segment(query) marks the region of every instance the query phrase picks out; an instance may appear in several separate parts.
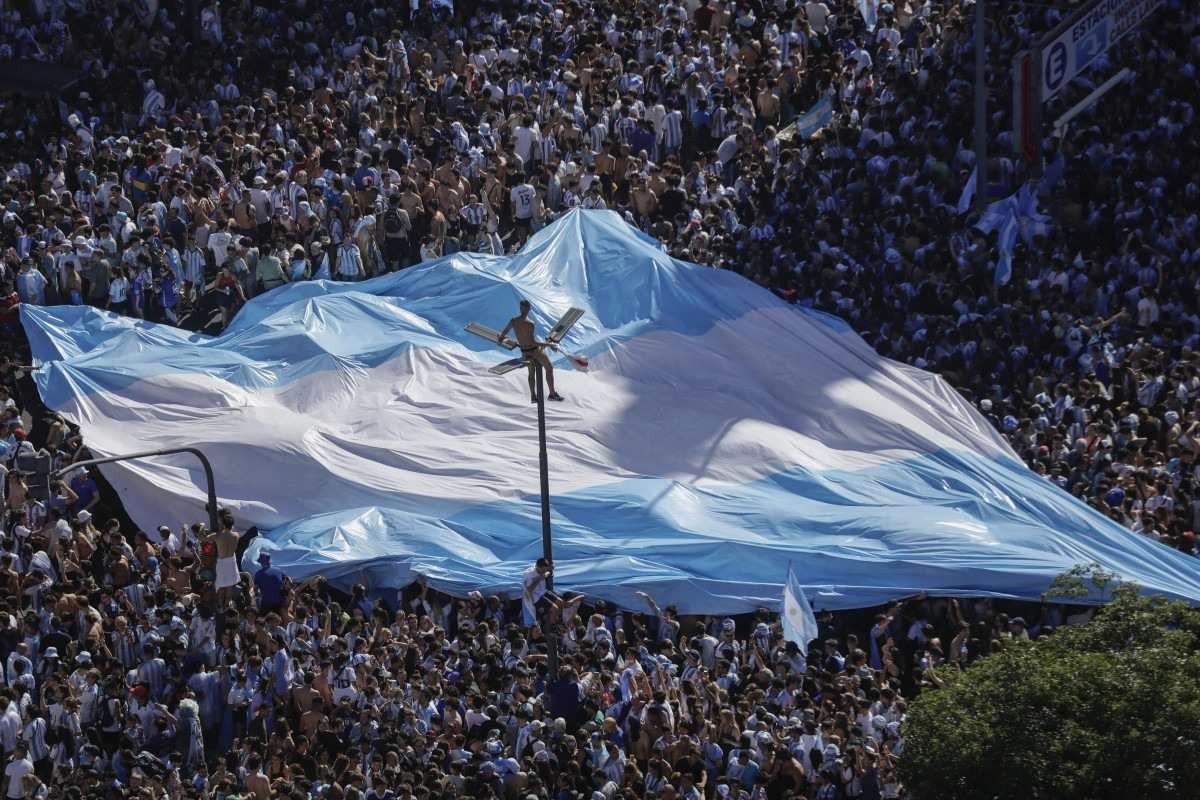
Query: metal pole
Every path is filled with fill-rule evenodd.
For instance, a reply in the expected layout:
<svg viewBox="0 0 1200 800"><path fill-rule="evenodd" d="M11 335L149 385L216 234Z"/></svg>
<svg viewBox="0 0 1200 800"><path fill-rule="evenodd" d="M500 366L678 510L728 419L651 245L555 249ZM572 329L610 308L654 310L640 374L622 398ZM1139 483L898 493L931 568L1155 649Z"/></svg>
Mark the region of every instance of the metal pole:
<svg viewBox="0 0 1200 800"><path fill-rule="evenodd" d="M51 473L50 478L56 479L79 468L108 463L182 453L190 453L198 458L204 471L207 487L207 500L206 509L208 513L210 529L214 532L219 531L218 506L214 475L211 463L201 450L190 447L180 447L134 453L75 462Z"/></svg>
<svg viewBox="0 0 1200 800"><path fill-rule="evenodd" d="M543 368L537 360L533 361L536 378L536 390L538 417L539 457L543 557L553 567L553 560L550 518L550 503L548 469L548 458L546 441L545 398ZM549 680L556 680L558 667L557 625L551 623L548 617L546 630ZM546 576L546 591L553 591L553 573Z"/></svg>
<svg viewBox="0 0 1200 800"><path fill-rule="evenodd" d="M1043 170L1043 150L1042 146L1043 132L1043 101L1042 50L1040 46L1032 51L1031 72L1032 98L1031 103L1031 126L1035 155L1031 174L1035 177L1041 177Z"/></svg>
<svg viewBox="0 0 1200 800"><path fill-rule="evenodd" d="M974 42L975 52L975 128L976 191L975 195L977 207L980 211L985 210L988 204L987 142L986 56L986 25L985 0L975 0Z"/></svg>
<svg viewBox="0 0 1200 800"><path fill-rule="evenodd" d="M194 48L199 42L201 37L201 30L199 14L198 0L187 0L184 4L184 15L186 18L186 27L189 41Z"/></svg>

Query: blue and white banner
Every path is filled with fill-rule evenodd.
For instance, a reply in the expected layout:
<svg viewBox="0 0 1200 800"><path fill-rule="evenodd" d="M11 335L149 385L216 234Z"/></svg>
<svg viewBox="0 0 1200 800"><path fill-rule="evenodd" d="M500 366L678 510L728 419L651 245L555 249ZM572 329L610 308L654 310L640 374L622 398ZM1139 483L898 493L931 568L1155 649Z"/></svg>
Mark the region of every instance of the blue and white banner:
<svg viewBox="0 0 1200 800"><path fill-rule="evenodd" d="M996 285L1006 285L1012 279L1012 259L1018 238L1027 245L1031 244L1035 236L1046 234L1049 230L1050 218L1038 210L1038 197L1032 183L1025 183L1014 193L989 205L974 227L986 234L998 230L998 250L994 278Z"/></svg>
<svg viewBox="0 0 1200 800"><path fill-rule="evenodd" d="M556 587L639 608L639 589L685 614L742 612L778 606L792 559L796 581L826 608L862 607L914 593L1038 598L1057 574L1092 560L1149 590L1200 602L1200 561L1125 530L1026 468L990 424L939 377L880 357L839 318L791 306L732 271L707 269L676 260L612 211L574 211L539 232L512 258L460 253L361 283L304 282L281 287L249 301L223 335L211 338L86 307L21 307L38 368L34 377L45 402L77 424L96 456L181 445L200 447L214 463L217 493L241 526L264 530L245 555L249 566L263 549L294 579L321 573L334 585L395 589L423 575L432 587L460 595L474 589L519 598L524 571L541 555L537 421L523 371L497 378L488 369L513 355L463 330L472 320L500 330L527 298L540 336L571 306L586 311L562 347L591 361L586 374L555 354L555 387L567 399L546 409ZM204 473L188 455L101 466L138 527L205 520Z"/></svg>

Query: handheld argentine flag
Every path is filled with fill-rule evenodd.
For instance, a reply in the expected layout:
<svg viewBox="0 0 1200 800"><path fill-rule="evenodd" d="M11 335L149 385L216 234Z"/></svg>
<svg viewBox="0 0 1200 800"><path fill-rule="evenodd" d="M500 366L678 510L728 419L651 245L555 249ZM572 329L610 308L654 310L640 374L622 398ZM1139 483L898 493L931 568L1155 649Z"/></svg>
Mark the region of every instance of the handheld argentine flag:
<svg viewBox="0 0 1200 800"><path fill-rule="evenodd" d="M832 122L834 115L831 96L827 94L821 97L809 110L796 119L794 123L796 135L805 140L809 139L816 135L819 131Z"/></svg>
<svg viewBox="0 0 1200 800"><path fill-rule="evenodd" d="M956 208L957 214L962 215L969 211L975 195L977 187L977 176L978 172L977 168L973 168L967 181L960 195Z"/></svg>
<svg viewBox="0 0 1200 800"><path fill-rule="evenodd" d="M857 6L868 31L874 32L876 28L878 19L878 14L876 4L877 0L857 0Z"/></svg>
<svg viewBox="0 0 1200 800"><path fill-rule="evenodd" d="M804 652L811 641L818 638L818 626L811 606L797 580L789 562L787 581L784 588L782 624L784 639L796 643Z"/></svg>
<svg viewBox="0 0 1200 800"><path fill-rule="evenodd" d="M996 263L994 278L995 284L1000 286L1007 285L1012 279L1012 259L1020 228L1020 221L1014 212L1005 222L1001 229L998 243L999 253Z"/></svg>

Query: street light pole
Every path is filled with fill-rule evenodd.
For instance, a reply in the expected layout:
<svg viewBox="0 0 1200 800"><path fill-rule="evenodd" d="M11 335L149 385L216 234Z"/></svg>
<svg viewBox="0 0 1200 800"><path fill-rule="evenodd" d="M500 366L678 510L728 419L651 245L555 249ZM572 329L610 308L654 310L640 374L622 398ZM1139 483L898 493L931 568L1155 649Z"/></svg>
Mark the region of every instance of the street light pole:
<svg viewBox="0 0 1200 800"><path fill-rule="evenodd" d="M553 559L550 514L550 501L546 436L544 373L542 365L534 359L529 359L530 367L535 373L538 420L541 523L543 556L552 569L545 579L547 591L553 591ZM557 625L547 618L545 634L547 641L548 679L555 680L558 672L558 656Z"/></svg>
<svg viewBox="0 0 1200 800"><path fill-rule="evenodd" d="M533 371L538 419L540 502L543 557L552 570L545 577L546 591L553 591L553 561L546 431L544 369L538 359L522 356L489 368L491 374L504 375L523 367ZM543 624L543 632L547 640L548 681L556 681L559 663L558 644L558 625L547 616ZM583 309L571 307L554 325L547 336L546 343L555 348L585 313ZM517 342L486 326L473 322L465 326L466 331L511 351L518 348ZM568 358L577 366L586 367L586 359L568 354Z"/></svg>
<svg viewBox="0 0 1200 800"><path fill-rule="evenodd" d="M201 450L191 447L179 447L140 452L100 458L96 458L75 462L51 473L50 479L55 480L66 474L81 468L108 463L182 453L188 453L196 456L201 463L206 478L207 498L206 509L208 513L210 529L214 532L220 531L214 475L211 463Z"/></svg>
<svg viewBox="0 0 1200 800"><path fill-rule="evenodd" d="M975 0L974 42L975 52L974 142L976 169L976 187L975 196L978 209L982 212L988 207L987 132L986 43L986 21L985 0Z"/></svg>

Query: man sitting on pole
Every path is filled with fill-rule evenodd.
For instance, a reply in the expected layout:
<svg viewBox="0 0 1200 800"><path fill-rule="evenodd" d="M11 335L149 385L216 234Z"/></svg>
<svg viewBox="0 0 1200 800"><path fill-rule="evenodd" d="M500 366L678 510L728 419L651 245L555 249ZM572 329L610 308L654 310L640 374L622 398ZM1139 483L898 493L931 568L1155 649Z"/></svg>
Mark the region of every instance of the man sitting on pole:
<svg viewBox="0 0 1200 800"><path fill-rule="evenodd" d="M541 342L536 339L534 323L527 318L532 306L527 300L521 300L519 306L519 315L511 319L501 332L499 338L503 339L511 328L518 343L523 357L531 363L528 377L531 396L531 402L537 402L534 368L535 363L541 366L544 370L549 391L548 400L561 401L565 399L555 391L554 378L554 371L550 361L544 351L546 347L556 347L553 342Z"/></svg>

